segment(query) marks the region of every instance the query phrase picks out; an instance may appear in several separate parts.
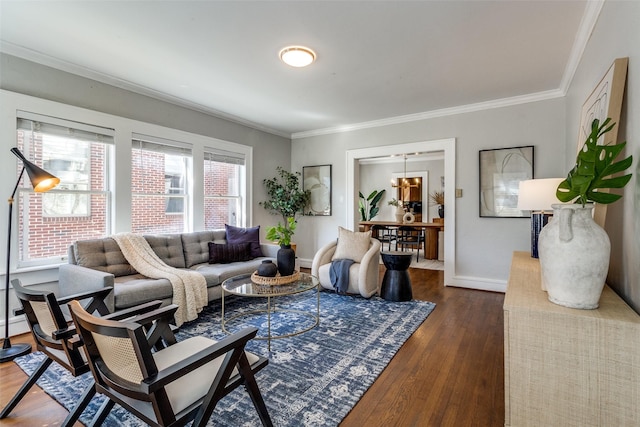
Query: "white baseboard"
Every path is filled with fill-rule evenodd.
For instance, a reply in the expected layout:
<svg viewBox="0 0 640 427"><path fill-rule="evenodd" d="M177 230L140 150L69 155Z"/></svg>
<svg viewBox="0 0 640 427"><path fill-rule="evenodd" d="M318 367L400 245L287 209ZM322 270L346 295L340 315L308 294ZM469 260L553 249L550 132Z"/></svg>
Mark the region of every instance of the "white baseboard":
<svg viewBox="0 0 640 427"><path fill-rule="evenodd" d="M489 279L476 277L454 276L452 280L444 285L446 286L450 286L466 288L486 291L501 292L506 292L507 282L502 280ZM300 266L306 268L311 268L312 264L312 260L308 259L299 259Z"/></svg>
<svg viewBox="0 0 640 427"><path fill-rule="evenodd" d="M28 324L24 315L14 316L9 319L9 337L22 334L30 331ZM2 330L4 330L4 318L0 322Z"/></svg>
<svg viewBox="0 0 640 427"><path fill-rule="evenodd" d="M487 291L500 292L505 293L507 288L507 281L473 277L455 276L444 286L450 286L466 288Z"/></svg>

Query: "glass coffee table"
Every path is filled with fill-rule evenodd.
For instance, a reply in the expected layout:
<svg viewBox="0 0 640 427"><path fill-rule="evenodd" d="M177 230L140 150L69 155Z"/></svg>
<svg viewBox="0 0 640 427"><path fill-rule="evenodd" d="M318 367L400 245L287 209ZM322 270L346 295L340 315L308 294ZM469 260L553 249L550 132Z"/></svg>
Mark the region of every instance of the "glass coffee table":
<svg viewBox="0 0 640 427"><path fill-rule="evenodd" d="M312 329L319 324L320 292L319 279L307 273L299 273L299 278L291 283L280 285L265 285L252 282L251 274L245 274L232 277L222 282L222 293L221 326L223 331L228 334L233 333L226 329L229 323L244 317L257 316L267 316L267 335L259 335L254 339L267 340L268 351L270 351L271 340L299 335ZM304 324L304 326L291 332L283 334L272 334L271 327L272 314L287 312L305 316L311 319L310 325ZM255 298L266 298L266 308L248 311L225 317L225 294ZM310 291L316 289L316 303L315 312L292 309L277 309L276 304L276 299L283 297Z"/></svg>

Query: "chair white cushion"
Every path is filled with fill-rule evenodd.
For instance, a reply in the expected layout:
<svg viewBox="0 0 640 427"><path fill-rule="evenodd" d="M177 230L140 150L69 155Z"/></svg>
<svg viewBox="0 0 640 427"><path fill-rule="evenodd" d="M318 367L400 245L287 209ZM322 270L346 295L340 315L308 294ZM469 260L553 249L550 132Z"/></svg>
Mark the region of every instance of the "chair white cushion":
<svg viewBox="0 0 640 427"><path fill-rule="evenodd" d="M371 231L363 232L354 232L339 226L339 233L336 250L331 260L340 259L350 259L359 264L369 248L371 236Z"/></svg>
<svg viewBox="0 0 640 427"><path fill-rule="evenodd" d="M348 287L346 291L349 294L356 294L360 293L358 278L361 265L360 263L355 263L350 266L349 271L349 280ZM329 263L323 265L319 267L318 272L318 278L322 287L326 289L332 290L334 289L331 283L330 276L330 270L331 264Z"/></svg>
<svg viewBox="0 0 640 427"><path fill-rule="evenodd" d="M165 387L172 407L175 413L182 411L198 400L205 396L209 389L219 369L224 357L224 355L215 359L199 368L192 371ZM154 359L159 370L162 370L210 346L214 345L216 341L201 336L197 336L184 340L158 352L154 353ZM250 364L255 363L259 358L251 353L246 352L247 357ZM235 367L231 377L236 376L238 372Z"/></svg>

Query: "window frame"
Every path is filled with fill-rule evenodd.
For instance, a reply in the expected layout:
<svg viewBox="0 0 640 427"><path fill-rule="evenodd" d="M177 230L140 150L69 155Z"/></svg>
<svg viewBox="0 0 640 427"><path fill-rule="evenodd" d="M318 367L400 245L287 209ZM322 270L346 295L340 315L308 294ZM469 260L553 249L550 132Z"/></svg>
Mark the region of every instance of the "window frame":
<svg viewBox="0 0 640 427"><path fill-rule="evenodd" d="M203 155L204 147L214 147L222 150L241 153L245 156L245 176L244 185L245 195L242 205L244 216L244 226L252 223L253 213L253 147L212 137L105 113L0 89L0 140L8 141L7 148L17 146L16 133L17 111L31 111L45 116L60 117L70 121L86 123L115 130L115 152L113 163L114 172L110 178L112 192L110 201L113 213L110 224L111 233L129 232L131 225L130 211L131 207L131 141L134 134L158 135L166 139L188 141L193 145L193 174L191 207L192 213L189 219L191 230L204 230L203 208L204 204L203 171L199 160ZM57 261L49 264L30 267L17 267L17 233L13 232L11 238L10 273L18 275L26 274L25 283L52 283L58 280L58 266L68 261L66 255ZM0 168L0 193L11 194L16 181L17 159L13 156L5 155ZM0 209L0 222L6 226L8 222L8 209ZM7 259L6 245L0 245L0 258ZM13 221L14 228L17 222L14 216Z"/></svg>

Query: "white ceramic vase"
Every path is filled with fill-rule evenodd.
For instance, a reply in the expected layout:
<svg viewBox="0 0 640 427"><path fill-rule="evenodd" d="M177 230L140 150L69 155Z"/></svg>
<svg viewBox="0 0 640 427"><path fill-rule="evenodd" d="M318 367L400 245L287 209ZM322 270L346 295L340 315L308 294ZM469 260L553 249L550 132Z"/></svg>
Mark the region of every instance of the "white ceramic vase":
<svg viewBox="0 0 640 427"><path fill-rule="evenodd" d="M604 229L594 222L592 216L593 204L588 204L583 207L581 204L553 204L554 216L540 233L538 249L543 283L546 285L549 300L556 304L567 307L581 309L594 309L598 307L600 297L607 277L610 255L610 240Z"/></svg>
<svg viewBox="0 0 640 427"><path fill-rule="evenodd" d="M395 218L396 216L396 222L401 223L403 223L403 218L405 214L404 208L401 206L397 206L396 209Z"/></svg>

